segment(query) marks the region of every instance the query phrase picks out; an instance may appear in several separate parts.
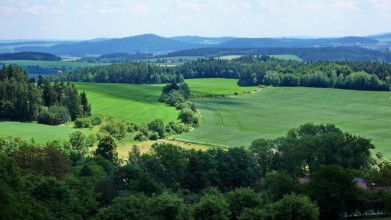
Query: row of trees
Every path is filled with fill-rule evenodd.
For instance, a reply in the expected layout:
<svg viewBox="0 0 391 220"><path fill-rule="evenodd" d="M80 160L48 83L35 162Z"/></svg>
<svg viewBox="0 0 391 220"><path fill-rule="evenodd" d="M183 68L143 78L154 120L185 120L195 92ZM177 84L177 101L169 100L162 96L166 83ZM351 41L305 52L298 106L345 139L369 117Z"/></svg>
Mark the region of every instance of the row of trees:
<svg viewBox="0 0 391 220"><path fill-rule="evenodd" d="M306 124L290 131L286 136L272 140L256 139L249 148L210 149L205 151L186 150L171 144L154 144L150 153L142 154L137 146L133 147L126 161L119 160L116 150L116 141L110 136L101 136L94 152L90 147L95 141L94 137L88 137L79 132L71 134L69 141L53 141L43 145L16 139L0 138L0 207L0 219L43 218L49 219L66 218L122 219L126 218L149 219L316 219L320 216L331 218L355 213L365 214L365 211L379 211L390 215L391 192L386 189L375 191L359 189L353 180L356 177L365 177L382 185L386 186L390 184L387 180L391 163L384 161L378 163L370 156L369 149L374 148L369 140L343 132L332 125L320 125ZM299 183L298 178L307 175L309 183Z"/></svg>
<svg viewBox="0 0 391 220"><path fill-rule="evenodd" d="M38 122L46 124L60 124L83 116L87 116L91 114L91 107L84 92L80 94L74 86L70 84L58 83L53 84L49 82L42 77L39 77L38 84L29 79L25 71L18 66L3 66L0 70L0 119L23 121L33 121L38 120Z"/></svg>
<svg viewBox="0 0 391 220"><path fill-rule="evenodd" d="M182 78L175 72L175 68L165 67L150 64L133 62L134 63L122 63L114 64L106 66L87 67L78 69L73 71L63 73L59 73L48 77L49 80L54 81L83 82L110 83L118 83L141 84L161 83L180 82L184 81L182 76Z"/></svg>
<svg viewBox="0 0 391 220"><path fill-rule="evenodd" d="M188 100L191 96L190 89L186 83L180 83L179 85L176 83L171 83L163 87L161 95L159 101L170 105L175 107L179 110L181 110L177 118L186 125L193 126L199 126L199 114L196 107L194 103Z"/></svg>
<svg viewBox="0 0 391 220"><path fill-rule="evenodd" d="M390 79L391 75L391 65L387 63L355 61L347 62L333 62L321 61L309 63L289 60L283 60L266 56L244 56L232 60L211 58L201 59L173 67L165 67L142 63L129 63L83 68L69 72L54 75L48 78L53 81L74 81L97 82L126 83L136 84L153 83L176 83L183 82L183 78L233 78L238 79L238 85L242 86L261 85L286 86L295 86L337 88L363 90L389 90Z"/></svg>

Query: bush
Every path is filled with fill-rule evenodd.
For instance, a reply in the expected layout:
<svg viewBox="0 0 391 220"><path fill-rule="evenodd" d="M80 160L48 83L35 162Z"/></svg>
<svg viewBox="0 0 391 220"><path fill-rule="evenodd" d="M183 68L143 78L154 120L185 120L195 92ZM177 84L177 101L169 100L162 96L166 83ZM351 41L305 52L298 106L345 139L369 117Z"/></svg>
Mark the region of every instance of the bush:
<svg viewBox="0 0 391 220"><path fill-rule="evenodd" d="M196 117L196 116L192 110L187 108L186 109L182 109L178 116L178 120L179 119L185 124L190 124L190 125L194 124Z"/></svg>
<svg viewBox="0 0 391 220"><path fill-rule="evenodd" d="M100 130L104 132L108 132L111 135L117 137L123 137L126 135L127 127L125 123L126 122L120 121L111 121L106 124L107 125L101 126Z"/></svg>
<svg viewBox="0 0 391 220"><path fill-rule="evenodd" d="M161 137L161 138L165 136L165 129L163 120L159 119L155 119L155 120L147 124L149 130L155 132L159 133L158 134L158 138Z"/></svg>
<svg viewBox="0 0 391 220"><path fill-rule="evenodd" d="M102 122L102 116L98 115L93 115L95 116L90 117L91 124L94 125L100 125Z"/></svg>
<svg viewBox="0 0 391 220"><path fill-rule="evenodd" d="M135 135L134 140L139 141L145 141L149 139L143 134L144 133L139 132Z"/></svg>
<svg viewBox="0 0 391 220"><path fill-rule="evenodd" d="M152 140L158 140L159 138L159 134L157 132L153 132L149 135L149 139Z"/></svg>
<svg viewBox="0 0 391 220"><path fill-rule="evenodd" d="M65 123L71 120L71 118L68 110L64 106L54 105L52 106L50 106L47 110L43 110L38 117L38 123L52 125L57 125Z"/></svg>
<svg viewBox="0 0 391 220"><path fill-rule="evenodd" d="M91 127L91 122L89 118L77 118L74 122L74 127L77 128L87 128Z"/></svg>
<svg viewBox="0 0 391 220"><path fill-rule="evenodd" d="M128 123L127 132L129 132L131 133L137 131L139 127L138 125L134 123L130 123L129 125Z"/></svg>

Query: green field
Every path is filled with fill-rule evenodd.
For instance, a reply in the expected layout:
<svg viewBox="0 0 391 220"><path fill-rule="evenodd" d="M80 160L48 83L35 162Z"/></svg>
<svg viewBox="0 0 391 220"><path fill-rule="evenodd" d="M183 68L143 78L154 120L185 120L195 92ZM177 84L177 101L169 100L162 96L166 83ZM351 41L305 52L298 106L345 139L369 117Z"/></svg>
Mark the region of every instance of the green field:
<svg viewBox="0 0 391 220"><path fill-rule="evenodd" d="M189 133L178 136L175 138L220 145L233 146L249 146L252 140L259 138L273 138L284 135L290 128L296 128L300 125L307 122L320 123L333 123L343 130L358 135L371 138L379 151L383 152L387 155L391 155L391 98L389 92L377 92L311 88L303 88L267 87L256 93L235 97L200 99L194 100L201 113L201 123L200 127Z"/></svg>
<svg viewBox="0 0 391 220"><path fill-rule="evenodd" d="M63 68L61 67L69 68L73 68L71 69L82 67L90 67L100 65L107 65L111 63L93 63L85 62L65 61L42 61L22 60L2 60L1 62L0 60L0 64L13 64L21 66L39 66L43 68Z"/></svg>
<svg viewBox="0 0 391 220"><path fill-rule="evenodd" d="M248 93L253 91L257 89L257 87L239 87L237 84L237 80L235 79L223 79L209 78L207 79L190 79L186 80L186 82L191 90L191 94L195 96L218 95L232 95L235 93L241 94L244 93Z"/></svg>
<svg viewBox="0 0 391 220"><path fill-rule="evenodd" d="M116 116L117 118L139 123L147 123L155 119L163 119L166 123L177 119L178 111L174 108L158 101L164 84L154 85L133 85L129 84L87 83L74 83L79 91L85 91L88 99L92 106L92 114L100 114Z"/></svg>
<svg viewBox="0 0 391 220"><path fill-rule="evenodd" d="M5 137L10 136L19 137L26 140L31 140L33 137L36 142L41 143L45 143L50 140L61 139L68 139L69 134L78 130L79 130L86 134L91 134L92 132L86 129L76 129L68 127L62 126L53 126L34 123L10 122L4 121L6 122L0 122L0 136Z"/></svg>

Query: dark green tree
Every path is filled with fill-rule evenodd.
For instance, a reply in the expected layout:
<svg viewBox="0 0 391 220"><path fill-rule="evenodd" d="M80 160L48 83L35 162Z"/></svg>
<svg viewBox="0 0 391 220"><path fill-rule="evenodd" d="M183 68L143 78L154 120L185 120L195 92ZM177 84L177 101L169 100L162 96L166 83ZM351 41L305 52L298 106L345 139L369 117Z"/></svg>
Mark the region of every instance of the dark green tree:
<svg viewBox="0 0 391 220"><path fill-rule="evenodd" d="M319 209L307 196L291 194L292 195L286 195L280 200L273 204L273 219L280 220L294 220L298 219L309 220L317 220L319 217Z"/></svg>
<svg viewBox="0 0 391 220"><path fill-rule="evenodd" d="M116 150L117 148L117 146L114 139L110 136L103 136L99 141L97 148L95 151L95 155L97 156L101 156L106 159L114 163L116 163L118 160L118 154Z"/></svg>

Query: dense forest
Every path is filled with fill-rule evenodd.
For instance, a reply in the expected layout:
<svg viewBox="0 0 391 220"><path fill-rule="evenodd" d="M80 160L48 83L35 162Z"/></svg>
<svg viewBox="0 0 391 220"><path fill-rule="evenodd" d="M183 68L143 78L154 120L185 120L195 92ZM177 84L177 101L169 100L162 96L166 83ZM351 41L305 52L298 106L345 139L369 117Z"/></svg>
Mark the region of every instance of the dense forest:
<svg viewBox="0 0 391 220"><path fill-rule="evenodd" d="M126 62L143 60L147 59L154 58L154 55L150 53L137 53L133 54L125 53L113 53L111 54L105 54L98 57L84 57L79 59L78 61L95 62L99 62L118 63L122 63Z"/></svg>
<svg viewBox="0 0 391 220"><path fill-rule="evenodd" d="M361 90L376 90L388 91L390 82L391 64L383 62L353 61L343 61L335 62L324 61L304 62L288 60L283 60L267 56L253 56L249 55L230 60L226 59L211 58L201 59L183 64L175 67L165 67L142 63L137 63L115 64L107 66L90 67L51 76L48 79L52 81L71 81L125 83L137 84L181 82L185 79L192 78L233 78L238 79L238 85L242 86L261 85L284 86L294 86L317 87L350 89Z"/></svg>
<svg viewBox="0 0 391 220"><path fill-rule="evenodd" d="M78 117L87 116L91 114L91 107L84 92L80 94L74 86L74 85L55 82L51 83L42 77L39 77L37 84L33 80L29 79L26 72L18 66L3 66L0 70L0 119L5 120L28 121L37 121L44 124L61 124L71 120L74 120Z"/></svg>
<svg viewBox="0 0 391 220"><path fill-rule="evenodd" d="M55 81L85 82L110 83L118 83L141 84L162 83L179 82L183 81L183 78L180 80L175 70L175 68L165 67L143 63L138 63L134 62L132 63L126 63L114 64L107 66L101 66L80 68L80 69L68 72L55 74L55 75L48 76L48 80Z"/></svg>
<svg viewBox="0 0 391 220"><path fill-rule="evenodd" d="M289 54L296 55L305 61L353 61L391 62L391 53L387 52L383 52L357 47L324 47L302 48L287 48L282 47L280 48L203 48L186 50L180 51L176 51L168 54L167 57L178 56L196 56L215 57L234 54L237 55L244 55L265 54L272 55Z"/></svg>
<svg viewBox="0 0 391 220"><path fill-rule="evenodd" d="M33 52L20 52L16 53L10 53L0 54L0 60L31 60L50 61L57 61L61 59L61 58L55 55L47 53Z"/></svg>
<svg viewBox="0 0 391 220"><path fill-rule="evenodd" d="M80 132L75 132L65 141L51 141L44 145L15 138L0 138L0 145L0 215L1 219L177 219L318 219L318 217L335 218L339 216L364 215L368 212L378 212L384 214L391 214L391 192L387 187L391 184L389 176L391 169L391 162L379 156L372 158L369 150L374 148L370 140L344 132L332 125L305 124L288 132L286 136L270 140L262 139L254 140L249 148L210 149L205 151L186 150L174 145L163 143L153 145L150 153L142 154L137 146L134 146L126 160L120 160L116 153L116 144L112 136L100 136L96 149L90 148L94 143ZM357 184L363 178L367 179L370 189L365 189ZM373 181L377 186L370 186Z"/></svg>

